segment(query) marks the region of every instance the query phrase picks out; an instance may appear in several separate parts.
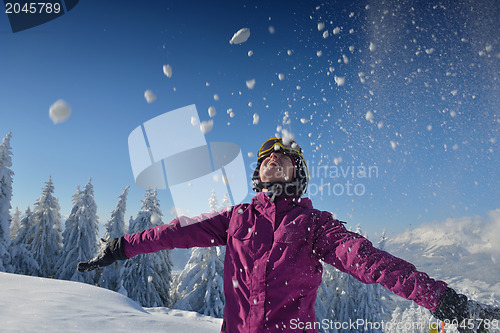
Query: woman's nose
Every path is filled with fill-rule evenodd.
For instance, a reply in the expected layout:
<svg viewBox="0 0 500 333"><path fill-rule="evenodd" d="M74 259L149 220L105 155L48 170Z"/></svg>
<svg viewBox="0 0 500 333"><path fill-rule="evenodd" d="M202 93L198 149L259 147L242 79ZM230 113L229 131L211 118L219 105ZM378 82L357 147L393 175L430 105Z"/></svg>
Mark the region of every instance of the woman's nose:
<svg viewBox="0 0 500 333"><path fill-rule="evenodd" d="M279 158L282 153L275 151L271 153L270 157Z"/></svg>

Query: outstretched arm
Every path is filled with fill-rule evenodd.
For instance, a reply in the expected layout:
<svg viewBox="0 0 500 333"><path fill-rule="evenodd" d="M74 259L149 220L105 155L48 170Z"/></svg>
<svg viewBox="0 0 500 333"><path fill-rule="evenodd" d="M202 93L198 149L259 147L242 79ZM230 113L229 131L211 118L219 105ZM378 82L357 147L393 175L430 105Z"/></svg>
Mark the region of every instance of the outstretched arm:
<svg viewBox="0 0 500 333"><path fill-rule="evenodd" d="M434 312L447 287L446 282L433 280L426 274L417 270L415 266L410 263L374 247L370 241L358 234L348 231L340 221L333 219L332 215L325 212L319 216L319 221L315 236L315 253L325 262L332 265L338 269L351 275L360 281L367 284L378 283L395 294L412 301Z"/></svg>
<svg viewBox="0 0 500 333"><path fill-rule="evenodd" d="M368 284L377 283L396 294L430 310L435 317L448 323L456 324L459 332L488 332L488 327L494 327L493 323L499 324L500 318L500 309L487 306L470 300L464 295L457 294L453 289L449 288L445 282L432 279L425 273L418 271L415 266L406 261L374 247L370 241L358 234L348 231L340 221L334 219L331 215L326 214L319 217L324 222L317 225L314 248L316 253L320 258L338 269L351 275L360 281Z"/></svg>
<svg viewBox="0 0 500 333"><path fill-rule="evenodd" d="M198 247L206 247L220 245L225 245L227 240L227 232L232 210L229 210L218 213L204 214L194 218L180 217L174 220L169 224L159 226L134 234L126 235L117 239L107 241L101 240L101 246L98 254L93 258L85 262L79 263L77 269L82 272L87 272L102 267L107 266L118 260L124 260L140 254L155 252L166 249Z"/></svg>
<svg viewBox="0 0 500 333"><path fill-rule="evenodd" d="M169 224L156 227L131 235L125 235L123 244L125 255L129 258L139 254L155 252L166 249L200 247L207 247L221 245L226 245L227 239L227 231L231 216L232 210L217 213L205 214L193 218L181 217L175 219Z"/></svg>

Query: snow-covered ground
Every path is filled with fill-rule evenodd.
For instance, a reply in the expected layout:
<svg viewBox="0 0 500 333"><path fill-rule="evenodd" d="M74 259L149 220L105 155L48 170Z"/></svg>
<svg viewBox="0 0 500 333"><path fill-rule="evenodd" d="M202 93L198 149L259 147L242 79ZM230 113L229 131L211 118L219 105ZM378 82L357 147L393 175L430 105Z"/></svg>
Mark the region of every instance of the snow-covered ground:
<svg viewBox="0 0 500 333"><path fill-rule="evenodd" d="M101 288L82 283L34 277L4 273L0 273L0 284L2 288L0 295L0 332L7 332L146 332L150 333L161 332L191 333L196 332L219 332L223 320L205 316L192 312L162 308L143 308L135 302L120 294Z"/></svg>

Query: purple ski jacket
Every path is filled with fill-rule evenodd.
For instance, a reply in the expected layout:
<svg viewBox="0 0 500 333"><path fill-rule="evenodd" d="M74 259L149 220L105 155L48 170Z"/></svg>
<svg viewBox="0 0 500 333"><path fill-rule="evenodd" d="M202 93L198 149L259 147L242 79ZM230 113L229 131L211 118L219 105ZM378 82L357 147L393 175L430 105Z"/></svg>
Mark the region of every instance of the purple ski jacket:
<svg viewBox="0 0 500 333"><path fill-rule="evenodd" d="M310 200L306 198L296 199L289 198L272 200L266 193L258 193L249 204L236 205L232 209L193 218L180 217L168 224L131 235L124 236L124 249L126 257L168 249L226 245L224 273L225 310L222 331L231 333L254 332L317 332L317 330L304 330L296 327L315 327L316 318L314 308L317 289L322 280L322 267L321 260L367 284L378 283L392 292L432 311L436 308L447 287L446 283L431 279L427 274L417 271L414 265L376 248L365 238L358 234L348 231L341 222L333 218L331 213L314 209Z"/></svg>

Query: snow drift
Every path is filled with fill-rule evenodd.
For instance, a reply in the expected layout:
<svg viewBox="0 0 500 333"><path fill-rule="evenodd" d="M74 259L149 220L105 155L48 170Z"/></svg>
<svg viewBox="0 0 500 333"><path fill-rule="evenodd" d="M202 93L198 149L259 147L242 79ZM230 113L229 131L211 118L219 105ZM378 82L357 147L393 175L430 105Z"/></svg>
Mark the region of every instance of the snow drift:
<svg viewBox="0 0 500 333"><path fill-rule="evenodd" d="M197 313L165 308L142 308L139 304L120 294L101 288L82 283L67 281L33 277L6 273L0 273L0 282L2 289L0 296L2 332L136 332L219 332L223 320L201 315Z"/></svg>

